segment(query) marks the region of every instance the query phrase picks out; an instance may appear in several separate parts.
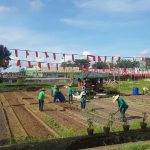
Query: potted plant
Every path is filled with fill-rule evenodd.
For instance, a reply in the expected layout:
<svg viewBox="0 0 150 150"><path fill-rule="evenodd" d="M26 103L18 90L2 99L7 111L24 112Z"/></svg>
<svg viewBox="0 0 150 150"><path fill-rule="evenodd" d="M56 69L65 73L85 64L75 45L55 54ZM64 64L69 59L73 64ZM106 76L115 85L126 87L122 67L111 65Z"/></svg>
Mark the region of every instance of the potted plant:
<svg viewBox="0 0 150 150"><path fill-rule="evenodd" d="M109 134L110 133L110 129L114 121L114 115L115 114L111 113L110 112L108 121L106 125L106 126L103 127L104 132L105 134Z"/></svg>
<svg viewBox="0 0 150 150"><path fill-rule="evenodd" d="M123 131L126 131L124 132L129 131L130 125L129 125L127 120L125 120L125 122L123 124Z"/></svg>
<svg viewBox="0 0 150 150"><path fill-rule="evenodd" d="M142 112L142 122L140 122L141 129L146 129L147 125L147 123L145 122L148 116L146 112Z"/></svg>
<svg viewBox="0 0 150 150"><path fill-rule="evenodd" d="M88 135L91 135L89 136L93 135L94 131L92 118L91 120L90 117L87 121L88 126L87 131Z"/></svg>

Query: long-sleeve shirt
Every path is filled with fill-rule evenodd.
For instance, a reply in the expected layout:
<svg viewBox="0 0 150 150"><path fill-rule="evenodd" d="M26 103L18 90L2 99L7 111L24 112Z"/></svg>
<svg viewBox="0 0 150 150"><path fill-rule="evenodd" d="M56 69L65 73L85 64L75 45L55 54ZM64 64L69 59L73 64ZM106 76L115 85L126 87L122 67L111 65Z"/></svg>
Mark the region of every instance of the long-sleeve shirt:
<svg viewBox="0 0 150 150"><path fill-rule="evenodd" d="M68 95L72 95L73 94L73 90L70 86L68 89Z"/></svg>
<svg viewBox="0 0 150 150"><path fill-rule="evenodd" d="M39 95L38 96L38 100L44 100L45 95L44 91L40 91Z"/></svg>
<svg viewBox="0 0 150 150"><path fill-rule="evenodd" d="M123 107L128 107L128 105L124 100L123 98L119 97L118 100L117 99L119 109L121 109Z"/></svg>

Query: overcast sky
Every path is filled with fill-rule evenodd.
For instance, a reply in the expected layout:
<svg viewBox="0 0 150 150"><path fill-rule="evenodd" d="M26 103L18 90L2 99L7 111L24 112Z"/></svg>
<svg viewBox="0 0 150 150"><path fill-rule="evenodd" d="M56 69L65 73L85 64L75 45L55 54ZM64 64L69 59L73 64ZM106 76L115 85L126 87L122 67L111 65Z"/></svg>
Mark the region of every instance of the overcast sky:
<svg viewBox="0 0 150 150"><path fill-rule="evenodd" d="M9 48L13 48L37 50L44 50L53 52L57 52L76 53L81 54L86 51L94 55L113 56L149 56L150 48L150 31L149 27L150 23L150 0L0 0L0 43L3 44Z"/></svg>

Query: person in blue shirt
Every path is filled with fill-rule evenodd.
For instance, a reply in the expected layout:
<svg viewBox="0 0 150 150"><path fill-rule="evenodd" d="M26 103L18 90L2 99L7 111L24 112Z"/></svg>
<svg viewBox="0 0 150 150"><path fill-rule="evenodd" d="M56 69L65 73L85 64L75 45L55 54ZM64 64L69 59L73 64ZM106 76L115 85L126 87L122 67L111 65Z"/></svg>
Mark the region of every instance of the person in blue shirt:
<svg viewBox="0 0 150 150"><path fill-rule="evenodd" d="M128 108L128 105L123 98L122 98L118 95L117 95L113 97L113 103L117 102L118 104L118 111L120 111L120 117L121 121L126 121L125 113Z"/></svg>

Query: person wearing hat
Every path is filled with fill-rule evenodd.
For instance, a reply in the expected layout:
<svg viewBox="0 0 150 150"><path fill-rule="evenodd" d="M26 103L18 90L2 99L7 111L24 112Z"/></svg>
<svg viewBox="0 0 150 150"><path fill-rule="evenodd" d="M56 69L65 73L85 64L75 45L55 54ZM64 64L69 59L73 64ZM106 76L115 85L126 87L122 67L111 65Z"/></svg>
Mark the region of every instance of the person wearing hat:
<svg viewBox="0 0 150 150"><path fill-rule="evenodd" d="M55 103L59 92L59 89L55 84L53 92L54 98L53 102Z"/></svg>
<svg viewBox="0 0 150 150"><path fill-rule="evenodd" d="M113 102L114 104L117 100L118 105L118 109L119 108L117 112L120 111L120 117L121 121L126 121L125 113L128 108L128 105L123 98L122 98L118 95L117 95L113 97Z"/></svg>
<svg viewBox="0 0 150 150"><path fill-rule="evenodd" d="M87 97L86 98L86 94L83 90L83 92L81 92L80 101L81 106L81 110L85 110Z"/></svg>
<svg viewBox="0 0 150 150"><path fill-rule="evenodd" d="M69 100L69 104L72 103L73 105L73 90L71 86L71 84L67 85L69 86L68 91Z"/></svg>
<svg viewBox="0 0 150 150"><path fill-rule="evenodd" d="M39 110L42 111L44 110L44 102L45 92L44 94L45 89L43 88L42 88L39 93L38 98L39 106Z"/></svg>

